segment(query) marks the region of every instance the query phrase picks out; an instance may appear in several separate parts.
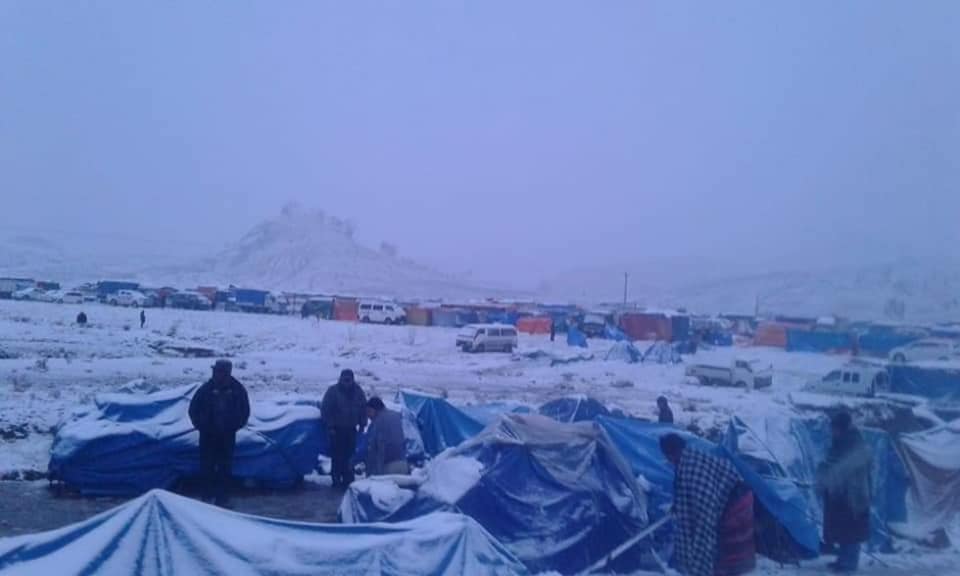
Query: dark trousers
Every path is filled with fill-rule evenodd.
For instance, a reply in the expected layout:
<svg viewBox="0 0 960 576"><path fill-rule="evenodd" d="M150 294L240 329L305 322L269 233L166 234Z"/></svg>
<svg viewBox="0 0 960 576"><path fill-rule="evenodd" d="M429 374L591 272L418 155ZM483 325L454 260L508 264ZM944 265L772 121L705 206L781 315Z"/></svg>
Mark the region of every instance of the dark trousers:
<svg viewBox="0 0 960 576"><path fill-rule="evenodd" d="M352 483L354 479L352 460L356 447L356 430L352 428L335 428L329 442L331 442L332 477L334 486L341 486L345 487Z"/></svg>
<svg viewBox="0 0 960 576"><path fill-rule="evenodd" d="M208 434L200 434L199 442L201 463L201 474L203 485L203 498L212 499L219 504L224 503L227 499L229 487L232 477L232 467L235 444L235 434Z"/></svg>

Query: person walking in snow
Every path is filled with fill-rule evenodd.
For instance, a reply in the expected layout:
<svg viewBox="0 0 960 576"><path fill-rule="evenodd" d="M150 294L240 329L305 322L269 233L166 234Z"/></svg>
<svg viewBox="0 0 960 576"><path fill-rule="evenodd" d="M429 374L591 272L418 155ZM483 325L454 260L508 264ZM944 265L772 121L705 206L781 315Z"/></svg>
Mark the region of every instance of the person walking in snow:
<svg viewBox="0 0 960 576"><path fill-rule="evenodd" d="M198 431L204 500L213 499L216 505L225 506L228 500L229 485L232 479L232 467L236 436L236 432L247 424L250 414L249 398L245 387L232 376L232 364L227 360L217 360L213 367L212 378L199 387L190 403L189 412L190 420Z"/></svg>
<svg viewBox="0 0 960 576"><path fill-rule="evenodd" d="M372 476L390 474L409 474L409 466L406 459L405 439L401 414L387 408L379 397L372 397L367 403L367 413L370 423L367 433L367 443L366 476Z"/></svg>
<svg viewBox="0 0 960 576"><path fill-rule="evenodd" d="M143 329L145 325L146 319L146 315L144 310L140 310L140 325L141 329Z"/></svg>
<svg viewBox="0 0 960 576"><path fill-rule="evenodd" d="M753 495L732 463L727 460L688 445L681 435L668 434L660 438L661 452L675 468L673 513L676 525L675 554L678 570L689 576L733 576L752 571L756 564L755 553L753 514Z"/></svg>
<svg viewBox="0 0 960 576"><path fill-rule="evenodd" d="M657 399L658 413L658 423L673 424L674 422L674 418L673 413L669 405L667 398L663 396L659 396Z"/></svg>
<svg viewBox="0 0 960 576"><path fill-rule="evenodd" d="M831 570L838 573L852 573L858 569L861 544L868 540L870 531L870 507L872 488L872 454L860 431L853 425L851 415L843 410L831 418L832 443L825 462L818 467L816 479L818 489L823 496L824 508L823 539L828 549L837 553L837 561L829 565Z"/></svg>
<svg viewBox="0 0 960 576"><path fill-rule="evenodd" d="M354 474L351 460L356 448L357 434L365 429L367 422L367 401L363 390L356 384L353 370L346 369L341 372L338 382L327 389L321 404L321 419L327 430L331 454L333 484L335 488L346 488L354 481Z"/></svg>

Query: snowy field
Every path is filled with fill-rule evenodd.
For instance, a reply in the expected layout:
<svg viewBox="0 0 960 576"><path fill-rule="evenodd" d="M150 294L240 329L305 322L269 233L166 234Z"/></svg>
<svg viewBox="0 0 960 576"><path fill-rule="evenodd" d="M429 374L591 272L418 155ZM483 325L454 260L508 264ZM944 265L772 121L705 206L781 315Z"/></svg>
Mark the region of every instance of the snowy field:
<svg viewBox="0 0 960 576"><path fill-rule="evenodd" d="M844 364L845 357L785 352L781 350L737 347L702 350L689 361L729 365L734 358L755 359L774 368L774 383L770 389L752 391L704 387L685 382L684 365L631 364L605 358L611 343L591 340L589 350L570 348L561 339L552 344L547 336L521 336L519 348L514 354L465 355L454 347L456 329L363 325L286 317L155 309L147 310L147 326L140 330L137 310L87 304L82 306L2 301L0 311L0 477L39 477L45 472L54 429L65 415L91 402L96 393L135 389L149 390L199 382L208 378L212 358L185 357L181 354L209 353L233 359L236 376L248 387L253 401L291 395L319 398L343 368L352 368L365 392L391 398L400 388L444 395L458 404L500 402L536 405L553 398L584 393L633 416L654 418L655 398L661 394L669 397L679 424L709 432L723 427L732 414L748 421L797 413L798 405L826 407L845 401L802 391L808 381ZM960 559L954 551L934 555L914 554L886 557L887 568L863 559L872 574L943 573L946 567L960 567ZM822 563L796 569L764 564L760 574L822 574ZM88 327L77 326L73 320L82 308L90 318ZM881 400L845 400L851 402L884 408ZM582 361L556 362L583 357Z"/></svg>

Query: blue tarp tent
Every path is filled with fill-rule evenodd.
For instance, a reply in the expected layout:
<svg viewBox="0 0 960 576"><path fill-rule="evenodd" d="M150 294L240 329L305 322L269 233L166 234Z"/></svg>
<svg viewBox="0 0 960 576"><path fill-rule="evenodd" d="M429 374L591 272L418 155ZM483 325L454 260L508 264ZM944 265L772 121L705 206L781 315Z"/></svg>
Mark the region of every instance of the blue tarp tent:
<svg viewBox="0 0 960 576"><path fill-rule="evenodd" d="M610 324L606 324L604 328L604 338L606 339L613 340L618 342L629 341L628 337L622 330L615 326Z"/></svg>
<svg viewBox="0 0 960 576"><path fill-rule="evenodd" d="M422 439L425 452L429 456L434 456L448 448L456 446L478 434L484 427L484 423L450 404L445 400L441 398L407 392L401 392L403 403L414 416Z"/></svg>
<svg viewBox="0 0 960 576"><path fill-rule="evenodd" d="M848 332L840 332L813 330L802 330L788 329L786 351L815 352L845 352L853 349L855 336Z"/></svg>
<svg viewBox="0 0 960 576"><path fill-rule="evenodd" d="M598 416L609 416L610 412L602 403L594 398L586 396L571 396L555 399L547 402L538 409L539 414L560 422L568 423L594 420Z"/></svg>
<svg viewBox="0 0 960 576"><path fill-rule="evenodd" d="M605 360L609 361L614 360L629 363L639 363L643 358L642 353L638 350L634 344L626 341L619 341L612 346L605 356Z"/></svg>
<svg viewBox="0 0 960 576"><path fill-rule="evenodd" d="M106 394L96 397L94 409L66 423L58 430L51 449L49 476L51 480L63 482L85 494L122 495L139 494L151 489L169 487L181 479L199 474L198 436L187 415L190 400L196 387L192 385L150 394ZM253 481L268 487L291 487L315 468L320 447L319 411L314 405L291 403L253 403L249 425L238 433L233 472L236 477Z"/></svg>
<svg viewBox="0 0 960 576"><path fill-rule="evenodd" d="M567 344L570 346L585 348L589 347L586 335L582 331L572 326L567 330Z"/></svg>
<svg viewBox="0 0 960 576"><path fill-rule="evenodd" d="M758 472L766 477L783 478L795 481L802 489L809 513L819 526L822 522L822 507L815 490L816 467L826 459L830 443L829 421L825 418L812 419L768 420L756 424L761 430L754 429L735 417L731 422L724 444L728 449L742 454ZM885 549L890 543L887 522L902 522L906 520L906 495L909 485L905 470L888 433L868 428L862 430L865 439L872 449L874 458L871 547ZM769 446L777 446L773 451Z"/></svg>
<svg viewBox="0 0 960 576"><path fill-rule="evenodd" d="M396 575L424 574L458 576L462 574L481 575L527 574L525 567L477 523L465 516L439 512L404 523L387 525L329 525L282 521L234 513L166 492L157 490L82 522L50 532L0 539L0 572L8 576L47 574L89 576L104 574L151 576L222 574L241 576L293 574Z"/></svg>
<svg viewBox="0 0 960 576"><path fill-rule="evenodd" d="M630 419L599 417L596 422L605 429L636 475L641 475L650 483L651 510L657 510L663 504L672 501L674 471L660 451L658 438L669 433L680 433L694 446L730 459L754 492L758 506L757 515L764 529L757 532L766 539L759 542L758 550L767 556L784 560L816 557L819 551L819 533L806 508L806 502L799 490L792 482L772 481L762 478L743 460L735 456L722 447L681 431L673 426Z"/></svg>
<svg viewBox="0 0 960 576"><path fill-rule="evenodd" d="M401 521L435 510L459 511L472 517L534 572L554 570L567 574L581 571L647 526L646 499L634 480L629 467L602 428L594 423L561 424L537 415L508 414L486 428L480 435L432 462L426 470L427 479L422 485L409 489L399 488L388 479L372 479L354 483L344 501L340 516L346 521L381 519ZM649 549L640 544L621 560L632 569L654 565L647 556Z"/></svg>
<svg viewBox="0 0 960 576"><path fill-rule="evenodd" d="M891 391L895 393L907 394L925 397L946 402L960 403L960 369L944 367L931 367L906 364L891 364L888 369L890 375Z"/></svg>

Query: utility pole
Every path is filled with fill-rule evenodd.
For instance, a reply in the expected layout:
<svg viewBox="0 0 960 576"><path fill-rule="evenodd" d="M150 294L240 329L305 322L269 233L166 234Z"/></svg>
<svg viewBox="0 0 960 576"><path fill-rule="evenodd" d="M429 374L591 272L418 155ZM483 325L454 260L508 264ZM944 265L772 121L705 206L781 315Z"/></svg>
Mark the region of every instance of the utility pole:
<svg viewBox="0 0 960 576"><path fill-rule="evenodd" d="M628 282L629 274L626 272L624 272L624 282L623 301L623 305L625 309L627 305L628 293Z"/></svg>

